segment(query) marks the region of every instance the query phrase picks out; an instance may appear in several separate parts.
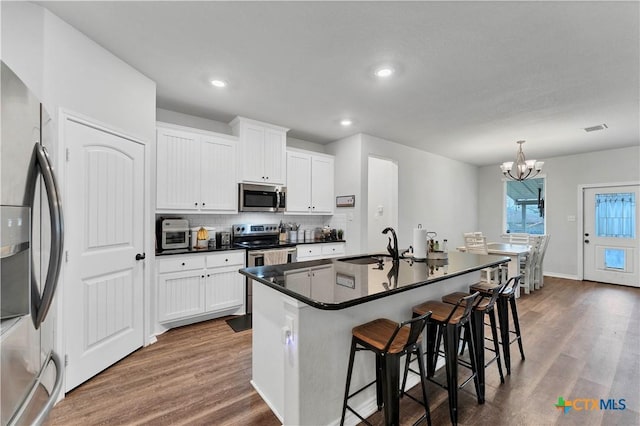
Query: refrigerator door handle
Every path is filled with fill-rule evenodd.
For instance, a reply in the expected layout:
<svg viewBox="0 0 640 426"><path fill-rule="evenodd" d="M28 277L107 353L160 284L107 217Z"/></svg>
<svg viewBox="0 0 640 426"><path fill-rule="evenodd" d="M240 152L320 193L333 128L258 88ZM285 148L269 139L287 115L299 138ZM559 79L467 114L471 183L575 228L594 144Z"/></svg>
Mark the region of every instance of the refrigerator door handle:
<svg viewBox="0 0 640 426"><path fill-rule="evenodd" d="M48 268L44 286L41 296L38 287L37 278L32 274L31 288L32 302L32 319L37 330L46 317L54 296L60 271L62 253L63 249L63 218L61 202L58 188L54 173L45 147L38 143L35 144L30 168L31 172L27 182L25 203L33 208L38 174L42 175L49 205L51 233L51 249Z"/></svg>
<svg viewBox="0 0 640 426"><path fill-rule="evenodd" d="M40 410L31 424L39 426L43 424L54 405L62 388L63 376L62 364L60 359L54 351L50 351L37 377L36 377L32 387L27 397L6 426L16 426L22 423L20 418L22 417L28 405L39 386L41 386L45 372L50 362L53 362L56 369L55 381L46 404Z"/></svg>

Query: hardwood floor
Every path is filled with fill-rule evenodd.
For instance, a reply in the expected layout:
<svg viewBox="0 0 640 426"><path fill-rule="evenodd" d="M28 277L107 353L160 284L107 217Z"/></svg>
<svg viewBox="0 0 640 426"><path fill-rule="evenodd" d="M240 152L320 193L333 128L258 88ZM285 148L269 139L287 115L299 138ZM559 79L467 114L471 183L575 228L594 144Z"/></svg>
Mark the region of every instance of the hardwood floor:
<svg viewBox="0 0 640 426"><path fill-rule="evenodd" d="M526 358L521 362L516 346L512 345L512 373L501 386L495 364L487 368L486 404L477 405L471 383L459 393L460 425L538 425L549 424L614 425L639 425L640 419L640 289L546 277L544 288L517 300ZM158 343L139 350L71 392L51 412L47 425L144 424L276 425L281 424L251 386L251 331L234 333L223 320L214 320L172 330L158 337ZM560 396L567 400L579 398L625 400L626 410L570 411L565 415L554 406ZM448 403L445 390L430 384L429 393L433 425L449 425ZM404 397L401 403L401 423L410 425L422 415L422 406ZM384 423L380 412L368 419L375 425ZM418 397L420 392L417 386L409 392Z"/></svg>

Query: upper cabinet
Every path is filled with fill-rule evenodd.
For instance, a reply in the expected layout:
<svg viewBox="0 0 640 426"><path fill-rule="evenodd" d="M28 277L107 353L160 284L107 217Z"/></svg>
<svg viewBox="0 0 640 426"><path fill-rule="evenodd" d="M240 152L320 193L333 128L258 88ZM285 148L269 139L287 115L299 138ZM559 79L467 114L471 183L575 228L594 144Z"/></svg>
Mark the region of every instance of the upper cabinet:
<svg viewBox="0 0 640 426"><path fill-rule="evenodd" d="M320 154L304 151L289 149L287 153L287 214L333 214L334 198L334 156Z"/></svg>
<svg viewBox="0 0 640 426"><path fill-rule="evenodd" d="M289 129L237 116L230 124L232 131L239 139L240 166L238 180L244 182L280 185L284 185L286 178L286 134Z"/></svg>
<svg viewBox="0 0 640 426"><path fill-rule="evenodd" d="M158 123L157 131L156 163L157 211L164 212L237 213L237 184L236 179L237 137Z"/></svg>

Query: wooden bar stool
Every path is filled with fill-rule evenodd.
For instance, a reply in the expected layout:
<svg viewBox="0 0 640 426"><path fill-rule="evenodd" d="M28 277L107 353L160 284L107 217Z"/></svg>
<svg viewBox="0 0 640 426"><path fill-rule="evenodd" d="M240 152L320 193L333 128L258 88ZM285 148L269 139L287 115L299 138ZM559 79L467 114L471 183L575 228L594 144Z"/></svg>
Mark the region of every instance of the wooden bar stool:
<svg viewBox="0 0 640 426"><path fill-rule="evenodd" d="M508 376L511 372L510 344L517 341L523 362L525 359L516 305L515 290L524 276L520 275L509 279L500 293L497 301L498 317L500 328L501 343L503 350L503 356ZM478 283L470 286L470 291L475 292L479 292L484 295L491 296L492 285L485 283ZM515 331L509 331L509 319L508 312L510 306ZM510 333L515 334L515 338L511 340Z"/></svg>
<svg viewBox="0 0 640 426"><path fill-rule="evenodd" d="M479 292L461 298L454 306L438 301L429 301L413 307L413 314L420 317L431 310L431 316L427 321L427 378L435 384L447 389L449 398L449 408L452 424L457 425L457 390L473 379L479 404L484 403L477 376L475 343L472 338L469 339L470 353L470 365L462 364L472 369L472 376L459 386L457 378L458 350L462 329L467 329L467 336L472 335L469 329L471 312L474 305L480 299ZM444 352L447 381L446 386L433 379L439 351L440 342L444 337ZM410 359L406 360L403 388L408 373Z"/></svg>
<svg viewBox="0 0 640 426"><path fill-rule="evenodd" d="M400 324L387 319L377 319L353 328L352 333L352 340L343 405L341 420L343 426L347 409L353 413L366 424L371 424L347 404L349 399L376 383L378 410L384 405L385 425L399 425L399 365L400 357L405 355L409 358L414 352L417 356L421 377L423 403L419 401L425 408L425 415L418 420L416 424L426 417L428 425L432 426L426 391L426 373L423 359L424 355L421 343L421 336L431 312L426 312ZM351 382L355 353L364 350L375 352L376 359L376 379L353 393L349 394L350 382Z"/></svg>
<svg viewBox="0 0 640 426"><path fill-rule="evenodd" d="M482 399L484 399L485 380L485 368L495 361L497 365L501 383L504 383L504 377L500 360L499 342L494 311L494 305L501 291L507 284L506 282L492 288L490 297L484 296L476 303L472 309L471 318L472 331L476 346L476 364L478 368L477 374L482 394ZM496 354L489 360L485 362L485 352L484 319L485 315L489 317L489 324L491 328L493 348L486 348ZM469 293L455 292L442 297L442 302L450 304L456 304L460 300L469 295ZM460 355L464 354L464 340L463 345Z"/></svg>

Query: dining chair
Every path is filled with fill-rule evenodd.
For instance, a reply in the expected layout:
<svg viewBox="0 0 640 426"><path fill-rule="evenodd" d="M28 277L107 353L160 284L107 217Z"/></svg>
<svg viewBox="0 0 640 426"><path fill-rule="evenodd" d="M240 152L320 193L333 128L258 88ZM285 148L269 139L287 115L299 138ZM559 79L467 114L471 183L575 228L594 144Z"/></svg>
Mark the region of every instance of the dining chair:
<svg viewBox="0 0 640 426"><path fill-rule="evenodd" d="M473 232L471 233L464 233L465 246L466 252L476 254L481 254L488 255L488 250L486 236L482 236L480 232ZM489 267L481 270L481 282L497 283L501 280L499 276L500 272L498 267Z"/></svg>
<svg viewBox="0 0 640 426"><path fill-rule="evenodd" d="M549 243L550 235L546 234L541 237L542 240L537 252L537 256L533 270L533 281L534 289L539 289L543 287L543 262L546 251Z"/></svg>
<svg viewBox="0 0 640 426"><path fill-rule="evenodd" d="M509 233L508 235L509 239L509 243L512 244L529 245L530 241L530 235L527 233Z"/></svg>

